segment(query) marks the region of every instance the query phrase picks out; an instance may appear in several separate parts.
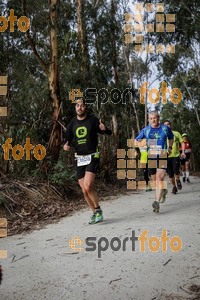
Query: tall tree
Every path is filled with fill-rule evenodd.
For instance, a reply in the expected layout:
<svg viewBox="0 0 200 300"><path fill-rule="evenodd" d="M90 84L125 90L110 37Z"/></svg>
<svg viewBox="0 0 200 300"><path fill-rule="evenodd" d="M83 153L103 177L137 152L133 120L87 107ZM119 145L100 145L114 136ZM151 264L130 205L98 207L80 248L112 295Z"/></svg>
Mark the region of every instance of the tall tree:
<svg viewBox="0 0 200 300"><path fill-rule="evenodd" d="M86 26L85 15L85 0L76 0L77 13L78 25L78 31L77 35L80 48L80 58L81 66L80 64L81 75L82 81L81 79L82 85L81 83L83 89L84 86L84 88L88 87L89 81L89 69L90 71L89 62L88 46L87 39Z"/></svg>
<svg viewBox="0 0 200 300"><path fill-rule="evenodd" d="M54 161L57 161L59 156L61 141L61 128L59 123L57 122L60 117L61 113L60 100L60 96L58 78L58 39L57 41L58 29L57 24L58 18L58 14L59 0L49 0L49 18L50 22L49 23L50 28L49 33L50 45L50 49L49 62L47 63L43 60L37 49L37 44L33 37L31 37L30 30L26 31L26 35L29 43L35 56L38 61L48 80L49 90L49 94L53 109L52 122L52 130L49 141L47 149L48 152L51 156ZM27 10L26 8L27 4L26 0L23 0L23 12L26 17L27 15Z"/></svg>

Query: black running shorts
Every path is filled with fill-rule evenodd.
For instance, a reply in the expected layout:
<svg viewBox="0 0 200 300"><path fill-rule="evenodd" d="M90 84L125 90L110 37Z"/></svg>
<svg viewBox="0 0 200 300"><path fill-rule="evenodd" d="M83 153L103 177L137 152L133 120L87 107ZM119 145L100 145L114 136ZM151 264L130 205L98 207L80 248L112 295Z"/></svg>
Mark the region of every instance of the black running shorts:
<svg viewBox="0 0 200 300"><path fill-rule="evenodd" d="M184 153L186 154L186 158L184 159L182 158L180 159L181 165L185 165L186 160L188 162L190 159L190 153Z"/></svg>
<svg viewBox="0 0 200 300"><path fill-rule="evenodd" d="M155 168L148 168L150 175L155 175L157 170L157 169L161 169L166 170L167 168L167 158L162 158L158 156L160 155L157 155L157 158L149 159L148 160L148 166L151 166L151 161L153 161L153 163L155 166Z"/></svg>
<svg viewBox="0 0 200 300"><path fill-rule="evenodd" d="M95 174L96 174L97 171L99 166L99 158L95 158L93 156L91 161L90 164L84 166L80 166L78 167L77 165L77 179L80 179L84 177L86 171L91 172Z"/></svg>
<svg viewBox="0 0 200 300"><path fill-rule="evenodd" d="M180 161L179 157L170 157L169 159L168 157L167 168L167 173L169 176L169 178L173 178L175 174L176 175L179 175L180 173Z"/></svg>

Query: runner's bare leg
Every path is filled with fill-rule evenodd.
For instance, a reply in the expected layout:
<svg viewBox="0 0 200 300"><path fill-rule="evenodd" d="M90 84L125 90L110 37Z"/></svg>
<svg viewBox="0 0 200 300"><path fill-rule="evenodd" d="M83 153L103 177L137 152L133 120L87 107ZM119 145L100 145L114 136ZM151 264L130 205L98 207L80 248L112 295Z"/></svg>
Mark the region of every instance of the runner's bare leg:
<svg viewBox="0 0 200 300"><path fill-rule="evenodd" d="M176 179L179 179L179 175L174 175L175 177L170 178L170 181L173 186L176 186L175 179L176 176Z"/></svg>
<svg viewBox="0 0 200 300"><path fill-rule="evenodd" d="M87 171L85 172L84 181L84 188L86 191L88 195L92 201L94 206L97 207L99 207L99 201L94 187L94 183L96 174L92 172Z"/></svg>
<svg viewBox="0 0 200 300"><path fill-rule="evenodd" d="M189 171L189 161L186 161L185 164L185 171Z"/></svg>
<svg viewBox="0 0 200 300"><path fill-rule="evenodd" d="M80 186L82 190L83 195L90 208L91 208L94 213L95 211L95 207L93 201L92 201L84 187L84 185L85 175L84 177L78 180Z"/></svg>
<svg viewBox="0 0 200 300"><path fill-rule="evenodd" d="M156 176L156 200L160 202L160 201L162 197L162 192L164 188L163 185L164 178L165 176L166 170L162 169L157 169Z"/></svg>
<svg viewBox="0 0 200 300"><path fill-rule="evenodd" d="M81 186L84 197L90 207L93 211L94 212L96 207L99 207L98 198L95 189L94 190L95 173L87 171L86 170L84 177L80 179L79 180L79 185Z"/></svg>

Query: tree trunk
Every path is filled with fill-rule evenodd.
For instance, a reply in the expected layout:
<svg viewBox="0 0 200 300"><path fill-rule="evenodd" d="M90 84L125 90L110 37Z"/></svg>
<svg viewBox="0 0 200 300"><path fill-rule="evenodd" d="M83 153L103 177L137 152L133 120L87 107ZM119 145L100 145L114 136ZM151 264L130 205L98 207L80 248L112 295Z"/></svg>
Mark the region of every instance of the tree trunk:
<svg viewBox="0 0 200 300"><path fill-rule="evenodd" d="M116 157L117 151L119 144L119 140L118 125L116 114L116 111L112 116L113 132L113 138L114 150L113 148L114 152L113 157ZM112 145L111 146L112 148Z"/></svg>
<svg viewBox="0 0 200 300"><path fill-rule="evenodd" d="M51 101L53 105L53 113L52 118L53 124L51 133L49 141L47 148L47 153L49 153L51 157L54 161L58 160L59 156L61 141L61 127L57 121L60 116L60 100L58 78L58 52L57 29L57 11L59 3L59 0L49 0L49 6L50 28L50 65L48 69L47 64L42 60L37 50L35 42L30 35L29 29L26 33L26 36L34 54L46 76L47 76L49 88L49 96ZM26 17L27 14L26 9L26 0L23 0L22 4L23 6L23 13Z"/></svg>
<svg viewBox="0 0 200 300"><path fill-rule="evenodd" d="M116 31L115 27L116 19L115 17L116 9L115 5L114 0L112 0L111 3L111 18L113 26L113 31L111 35L112 53L112 61L114 73L114 81L116 86L118 85L119 81L119 79L117 67L117 57L116 40Z"/></svg>
<svg viewBox="0 0 200 300"><path fill-rule="evenodd" d="M129 81L131 84L132 86L132 77L130 68L129 55L129 51L128 46L124 47L124 53L126 64L126 65L128 76ZM131 100L133 107L136 119L136 123L138 132L140 132L139 118L137 112L135 104L132 93L131 96L130 94Z"/></svg>
<svg viewBox="0 0 200 300"><path fill-rule="evenodd" d="M89 58L87 40L86 27L84 13L85 4L85 0L76 0L77 13L78 25L78 41L80 46L80 50L81 68L81 76L83 85L82 89L84 87L88 87L89 81Z"/></svg>
<svg viewBox="0 0 200 300"><path fill-rule="evenodd" d="M186 82L183 77L179 74L184 86L185 86L186 89L189 95L191 103L193 106L193 108L195 112L198 124L200 127L200 120L197 108L196 109L195 104L193 98L193 97L186 83Z"/></svg>
<svg viewBox="0 0 200 300"><path fill-rule="evenodd" d="M60 116L60 97L59 93L58 74L58 52L57 29L57 16L58 0L49 0L49 11L51 28L50 31L50 43L51 53L49 70L48 75L49 88L50 94L50 98L53 104L53 118L52 116L53 123L53 127L51 135L47 149L51 156L54 161L58 160L59 156L61 141L61 133L62 131L60 126L57 122Z"/></svg>

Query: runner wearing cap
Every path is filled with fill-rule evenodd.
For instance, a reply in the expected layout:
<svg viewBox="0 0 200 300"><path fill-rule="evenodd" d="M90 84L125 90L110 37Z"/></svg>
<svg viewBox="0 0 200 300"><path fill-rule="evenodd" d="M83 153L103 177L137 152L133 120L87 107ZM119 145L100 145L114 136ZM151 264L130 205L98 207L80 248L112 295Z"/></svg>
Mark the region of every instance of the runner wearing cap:
<svg viewBox="0 0 200 300"><path fill-rule="evenodd" d="M188 139L188 137L186 133L183 133L182 136L183 140L185 144L185 151L186 157L182 159L181 160L181 166L183 177L183 182L185 182L190 183L189 174L190 176L189 170L190 156L192 151L192 147L191 143Z"/></svg>
<svg viewBox="0 0 200 300"><path fill-rule="evenodd" d="M103 214L99 204L98 198L95 191L94 187L95 175L99 164L98 141L98 133L103 134L111 135L113 133L108 129L103 122L96 117L87 113L87 106L85 103L84 99L80 98L82 99L77 100L75 105L76 117L72 119L67 128L66 137L66 142L63 148L66 151L70 150L71 145L75 148L77 159L77 178L85 199L93 212L93 214L89 223L92 224L97 223L103 221Z"/></svg>

